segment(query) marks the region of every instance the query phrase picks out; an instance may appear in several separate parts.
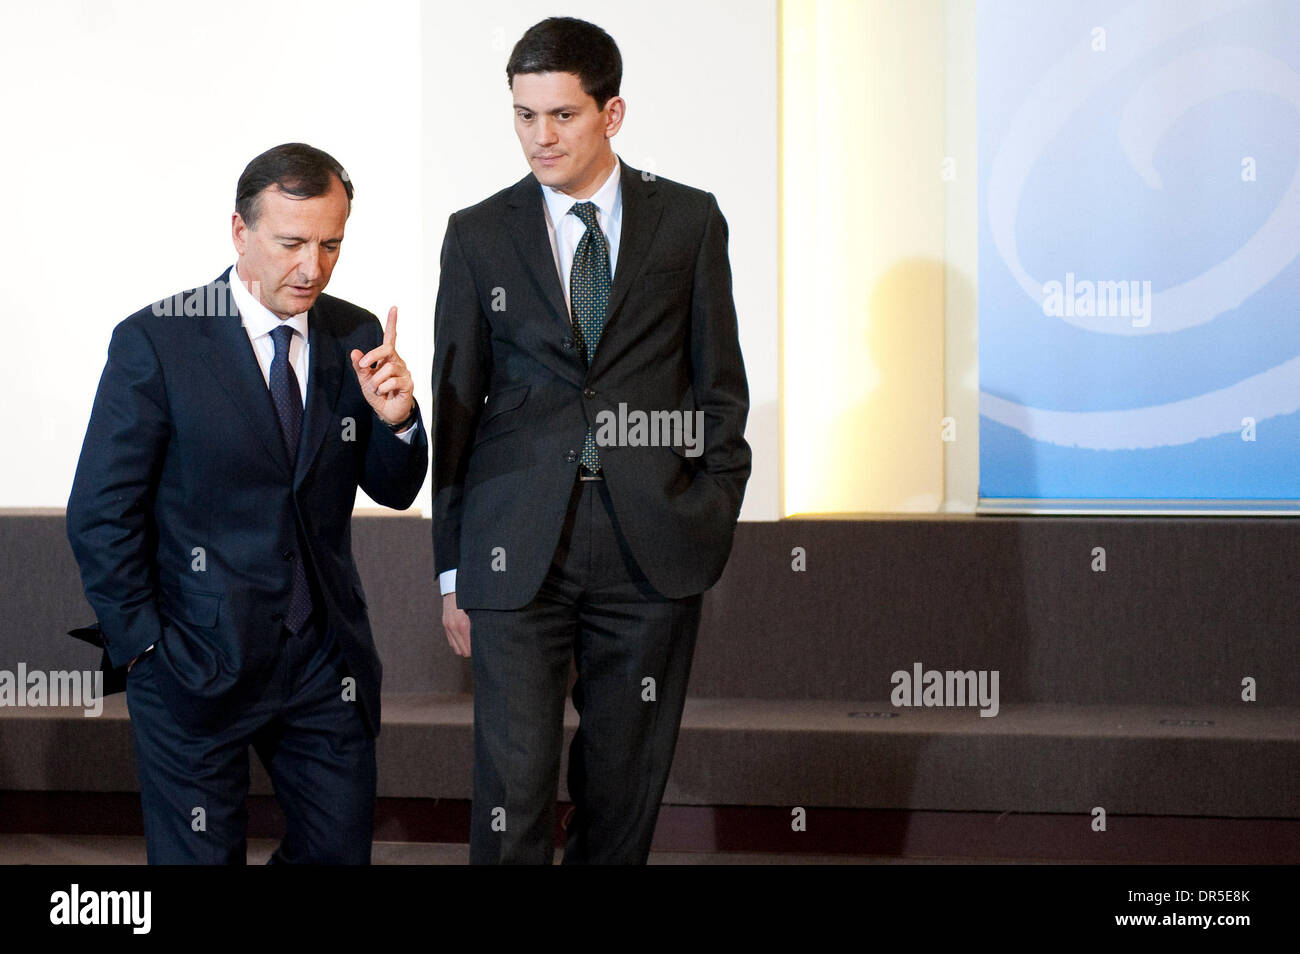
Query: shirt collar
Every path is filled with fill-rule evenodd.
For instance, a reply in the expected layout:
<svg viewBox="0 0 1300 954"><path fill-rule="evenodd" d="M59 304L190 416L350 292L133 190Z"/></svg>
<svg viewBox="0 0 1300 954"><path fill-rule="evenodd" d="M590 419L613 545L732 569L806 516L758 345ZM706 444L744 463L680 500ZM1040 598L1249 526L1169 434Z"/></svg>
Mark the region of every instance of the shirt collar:
<svg viewBox="0 0 1300 954"><path fill-rule="evenodd" d="M607 230L611 221L621 185L621 164L616 156L615 166L601 187L588 199L580 200L548 186L541 186L547 209L553 223L557 228L574 205L583 201L591 202L597 206L599 213L598 219L603 229Z"/></svg>
<svg viewBox="0 0 1300 954"><path fill-rule="evenodd" d="M306 342L308 334L307 311L283 320L268 310L251 292L239 277L236 266L232 266L230 272L230 281L231 291L245 327L252 338L270 334L274 329L284 324L290 325Z"/></svg>

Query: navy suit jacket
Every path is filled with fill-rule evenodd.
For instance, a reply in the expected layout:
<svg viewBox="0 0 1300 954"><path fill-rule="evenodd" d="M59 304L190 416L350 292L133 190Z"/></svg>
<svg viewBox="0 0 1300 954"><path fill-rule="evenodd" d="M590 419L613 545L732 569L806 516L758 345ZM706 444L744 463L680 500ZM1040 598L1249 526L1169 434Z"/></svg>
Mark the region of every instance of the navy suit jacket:
<svg viewBox="0 0 1300 954"><path fill-rule="evenodd" d="M273 670L292 585L292 560L305 559L321 613L357 682L357 696L372 732L379 733L381 666L368 624L365 595L351 552L350 523L357 486L382 505L405 510L415 498L428 469L428 445L422 425L409 446L382 424L363 397L349 358L352 348L368 351L382 343L382 327L372 313L323 293L309 312L309 363L306 403L295 467L289 463L271 396L227 286L229 269L217 281L144 308L115 327L66 511L68 535L106 652L106 666L119 669L155 643L160 690L174 718L193 726L216 725L258 692Z"/></svg>

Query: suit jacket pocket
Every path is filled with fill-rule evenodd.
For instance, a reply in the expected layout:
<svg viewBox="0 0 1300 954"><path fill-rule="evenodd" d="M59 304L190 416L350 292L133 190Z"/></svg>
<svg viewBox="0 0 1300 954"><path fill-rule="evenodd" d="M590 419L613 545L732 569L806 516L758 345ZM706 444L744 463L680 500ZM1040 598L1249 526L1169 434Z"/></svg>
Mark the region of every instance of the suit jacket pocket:
<svg viewBox="0 0 1300 954"><path fill-rule="evenodd" d="M227 644L229 636L217 629L221 599L220 595L187 588L163 589L160 600L164 623L162 635L153 654L160 657L154 666L169 707L178 719L187 718L186 713L195 714L199 699L216 699L229 692L239 679L238 646Z"/></svg>
<svg viewBox="0 0 1300 954"><path fill-rule="evenodd" d="M644 275L642 281L643 290L647 293L660 293L666 290L676 289L689 287L691 280L691 269L677 269L673 270L654 272Z"/></svg>
<svg viewBox="0 0 1300 954"><path fill-rule="evenodd" d="M479 422L475 440L475 445L509 432L519 426L520 420L519 415L509 412L515 412L522 406L531 388L530 384L523 384L504 389L489 396Z"/></svg>
<svg viewBox="0 0 1300 954"><path fill-rule="evenodd" d="M169 618L184 621L203 628L214 628L218 622L221 595L187 588L177 588L163 591L161 601L164 614Z"/></svg>

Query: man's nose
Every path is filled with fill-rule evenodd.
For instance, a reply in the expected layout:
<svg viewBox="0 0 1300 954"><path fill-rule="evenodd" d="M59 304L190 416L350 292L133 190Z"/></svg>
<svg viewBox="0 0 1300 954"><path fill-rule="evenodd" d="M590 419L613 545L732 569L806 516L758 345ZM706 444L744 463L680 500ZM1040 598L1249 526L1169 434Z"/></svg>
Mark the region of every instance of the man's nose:
<svg viewBox="0 0 1300 954"><path fill-rule="evenodd" d="M305 246L297 262L298 278L303 284L311 284L317 282L324 273L326 252L322 247L309 244Z"/></svg>
<svg viewBox="0 0 1300 954"><path fill-rule="evenodd" d="M548 117L540 117L537 129L537 143L544 146L554 144L557 140L555 123Z"/></svg>

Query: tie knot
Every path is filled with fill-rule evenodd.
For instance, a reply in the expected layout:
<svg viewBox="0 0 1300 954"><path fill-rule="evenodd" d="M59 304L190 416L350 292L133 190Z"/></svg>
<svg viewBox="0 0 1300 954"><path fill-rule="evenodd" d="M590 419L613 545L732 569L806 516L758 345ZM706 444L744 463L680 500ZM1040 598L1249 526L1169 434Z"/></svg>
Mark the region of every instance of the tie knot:
<svg viewBox="0 0 1300 954"><path fill-rule="evenodd" d="M597 213L597 206L591 202L581 202L575 204L571 207L570 212L579 218L587 228L598 230Z"/></svg>
<svg viewBox="0 0 1300 954"><path fill-rule="evenodd" d="M287 358L288 354L289 344L294 332L293 328L286 324L282 324L271 332L275 347L275 353L277 357L282 357Z"/></svg>

